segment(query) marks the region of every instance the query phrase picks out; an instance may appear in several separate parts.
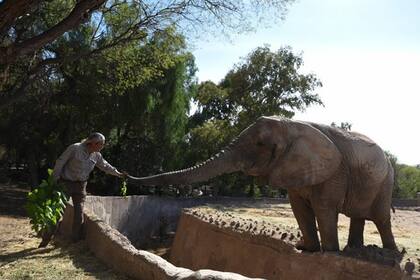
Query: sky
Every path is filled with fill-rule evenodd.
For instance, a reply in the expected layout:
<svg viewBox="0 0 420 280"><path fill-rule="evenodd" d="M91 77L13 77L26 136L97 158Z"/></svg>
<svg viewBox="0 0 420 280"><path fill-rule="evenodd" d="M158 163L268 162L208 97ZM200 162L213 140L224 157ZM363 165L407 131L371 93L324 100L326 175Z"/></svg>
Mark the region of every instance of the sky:
<svg viewBox="0 0 420 280"><path fill-rule="evenodd" d="M385 150L398 157L398 162L411 165L420 164L420 15L420 0L299 0L290 6L284 20L268 28L258 28L255 32L236 36L229 42L221 37L197 42L193 50L198 70L199 81L211 80L218 83L235 64L257 47L268 44L273 52L284 46L291 46L295 53L302 53L304 64L301 73L315 73L324 85L316 90L325 106L311 106L304 113L298 112L294 119L312 121L326 124L348 122L352 124L352 130L362 133L374 140Z"/></svg>

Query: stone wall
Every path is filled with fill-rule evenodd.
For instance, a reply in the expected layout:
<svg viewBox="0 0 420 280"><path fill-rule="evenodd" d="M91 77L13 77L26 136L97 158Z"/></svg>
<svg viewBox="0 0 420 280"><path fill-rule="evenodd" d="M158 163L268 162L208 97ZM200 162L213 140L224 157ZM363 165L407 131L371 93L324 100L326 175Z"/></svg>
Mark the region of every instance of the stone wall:
<svg viewBox="0 0 420 280"><path fill-rule="evenodd" d="M255 204L253 205L266 204L288 203L288 200L274 199L258 199L242 198L220 197L179 198L148 196L111 197L110 197L88 196L85 207L93 212L97 216L127 237L137 247L141 247L152 236L156 235L162 226L166 227L165 231L175 233L180 215L183 209L208 204L219 204L227 206L245 204L243 205Z"/></svg>
<svg viewBox="0 0 420 280"><path fill-rule="evenodd" d="M255 230L251 232L242 231L238 221L216 218L213 214L212 218L204 220L196 214L184 213L181 217L171 252L170 260L174 265L187 267L194 270L205 268L222 271L233 271L249 277L261 277L265 279L300 279L304 280L309 279L362 279L371 280L402 279L406 277L393 257L386 259L380 256L381 249L377 248L380 252L374 261L367 261L341 255L337 253L303 253L295 249L292 241L297 239L291 232L274 232L274 230ZM374 253L375 249L370 248L370 254ZM279 238L272 238L275 234ZM383 262L381 265L375 261ZM246 227L246 223L241 222Z"/></svg>
<svg viewBox="0 0 420 280"><path fill-rule="evenodd" d="M87 198L86 208L90 210L101 219L119 231L138 247L141 247L152 236L156 235L160 228L165 225L167 232L175 232L182 209L209 204L220 204L225 206L234 205L238 206L242 203L245 205L253 204L257 206L262 205L288 203L288 199L272 199L268 198L260 199L245 198L217 197L179 198L148 196L111 197L89 196ZM404 200L394 200L394 206L399 207L414 207L420 205L416 199Z"/></svg>
<svg viewBox="0 0 420 280"><path fill-rule="evenodd" d="M304 254L296 252L293 246L284 241L298 238L298 234L279 234L280 241L244 232L240 233L231 229L223 229L223 221L218 225L209 220L204 221L190 215L181 214L183 209L206 204L238 205L242 202L246 205L253 203L256 207L259 204L288 203L284 200L266 200L219 198L168 198L141 196L119 197L106 197L88 196L85 206L86 224L84 228L87 244L94 254L109 266L136 279L150 280L155 279L211 279L215 280L236 279L251 279L249 277L262 277L269 279L400 279L404 276L398 266L383 266L346 257L324 254ZM154 254L135 248L133 244L142 242L159 230L163 218L168 222L168 230L177 230L171 256L173 264ZM68 206L60 230L61 235L65 237L71 232L72 214L72 207ZM238 224L231 224L234 228ZM216 270L232 272L221 272Z"/></svg>
<svg viewBox="0 0 420 280"><path fill-rule="evenodd" d="M394 198L392 202L394 207L420 207L420 194L417 199L402 199Z"/></svg>
<svg viewBox="0 0 420 280"><path fill-rule="evenodd" d="M202 280L206 279L217 280L250 280L250 278L234 273L222 272L205 269L195 271L181 267L177 267L160 257L149 252L136 249L127 238L118 231L99 218L88 209L86 209L85 214L84 236L88 247L98 258L110 267L135 279L144 280ZM73 208L70 204L66 209L59 231L60 236L64 238L69 238L73 215Z"/></svg>

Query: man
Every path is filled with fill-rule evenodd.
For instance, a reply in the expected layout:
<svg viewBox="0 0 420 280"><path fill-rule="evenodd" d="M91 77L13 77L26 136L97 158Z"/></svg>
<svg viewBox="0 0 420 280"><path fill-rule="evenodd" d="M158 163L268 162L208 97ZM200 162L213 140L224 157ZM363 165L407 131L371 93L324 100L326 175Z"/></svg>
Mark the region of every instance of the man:
<svg viewBox="0 0 420 280"><path fill-rule="evenodd" d="M125 178L127 173L119 171L104 159L100 152L103 148L105 144L105 138L103 134L96 132L89 135L86 139L79 143L75 143L69 146L57 160L53 170L53 179L64 185L67 195L71 196L74 208L74 216L72 230L72 238L73 242L79 241L82 237L83 211L83 207L86 196L86 187L89 176L95 166L107 173L121 178ZM44 234L41 243L38 247L46 247L55 231L55 229L50 232Z"/></svg>

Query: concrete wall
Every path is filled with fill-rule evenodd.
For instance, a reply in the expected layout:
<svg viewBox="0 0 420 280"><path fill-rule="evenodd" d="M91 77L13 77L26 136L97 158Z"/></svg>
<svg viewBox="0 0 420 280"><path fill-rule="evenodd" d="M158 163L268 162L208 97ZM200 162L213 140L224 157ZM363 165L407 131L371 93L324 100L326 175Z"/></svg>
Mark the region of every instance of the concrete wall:
<svg viewBox="0 0 420 280"><path fill-rule="evenodd" d="M86 242L89 248L99 259L112 268L125 274L135 279L146 280L202 280L206 279L217 280L241 280L258 279L256 278L248 278L235 273L222 272L205 269L195 271L181 267L177 267L160 257L149 252L136 249L127 238L118 231L110 226L102 219L95 215L90 209L95 208L104 210L102 214L111 221L116 222L105 210L114 204L114 208L124 210L125 207L120 207L118 201L114 199L108 200L109 204L103 208L99 205L103 199L91 197L86 204L84 232ZM64 213L63 220L60 226L59 233L62 237L66 238L70 237L73 216L73 208L70 204Z"/></svg>
<svg viewBox="0 0 420 280"><path fill-rule="evenodd" d="M126 198L118 197L106 197L88 196L85 206L85 214L86 222L84 227L87 244L94 254L105 263L116 270L120 271L136 279L148 280L159 279L177 279L181 280L204 279L222 280L231 279L251 279L244 276L237 274L192 267L193 270L175 266L162 258L149 252L136 249L133 244L140 245L159 230L163 218L167 222L169 231L175 231L183 209L195 206L204 205L208 203L226 206L253 203L257 206L260 204L287 203L287 200L271 199L256 200L252 199L212 198L169 198L149 196L131 196ZM65 237L71 232L72 216L73 209L70 205L66 210L60 230L61 235ZM300 261L296 262L289 258L288 268L300 265ZM247 253L240 253L253 261L253 255L254 249ZM208 232L198 232L195 236L205 236ZM274 264L271 260L270 265L281 266L281 261ZM265 257L257 259L263 266ZM227 267L224 267L222 271L234 271ZM176 235L193 236L184 232ZM237 246L242 249L246 247L246 243ZM217 257L218 252L213 252L210 256ZM316 262L314 267L324 264ZM343 265L348 267L346 260ZM195 250L188 250L188 254ZM333 278L318 278L322 279L335 279ZM311 279L310 274L306 278ZM305 265L301 268L305 270ZM247 274L251 277L256 276ZM187 239L183 241L188 243ZM396 279L392 277L388 279Z"/></svg>
<svg viewBox="0 0 420 280"><path fill-rule="evenodd" d="M240 229L235 231L235 227L228 227L229 220L221 217L219 223L205 221L191 213L183 213L180 220L178 230L172 247L170 260L173 264L190 268L195 270L205 268L224 271L233 271L249 277L262 277L270 280L287 279L304 280L308 279L315 280L356 279L363 280L386 280L401 279L405 276L393 258L385 259L383 255L376 255L379 264L372 261L363 261L355 258L333 253L303 253L295 250L294 244L285 239L275 238L270 235L258 234L258 232L244 232ZM222 219L227 222L225 226L221 226ZM385 253L380 248L377 253ZM372 249L368 254L374 256Z"/></svg>
<svg viewBox="0 0 420 280"><path fill-rule="evenodd" d="M88 196L87 199L86 208L90 210L97 216L127 237L137 247L141 247L150 237L158 234L159 228L163 226L162 223L167 223L166 231L171 232L175 232L182 209L197 206L208 204L220 204L225 206L236 205L243 203L247 204L252 203L256 205L263 204L288 203L288 200L272 199L260 199L217 197L183 198L177 198L150 196L130 196L125 198L121 197L110 197Z"/></svg>
<svg viewBox="0 0 420 280"><path fill-rule="evenodd" d="M87 198L86 208L90 210L97 216L127 237L136 247L141 248L151 236L157 235L160 228L165 227L167 232L175 232L182 209L197 206L209 204L218 204L226 206L233 205L237 205L241 203L248 204L273 204L288 203L288 199L275 199L265 198L261 199L243 198L221 197L178 198L147 196L111 197L89 196ZM420 197L418 200L414 199L394 199L393 204L397 207L413 207L420 206Z"/></svg>
<svg viewBox="0 0 420 280"><path fill-rule="evenodd" d="M392 202L394 207L420 207L420 196L416 199L404 199L394 198Z"/></svg>

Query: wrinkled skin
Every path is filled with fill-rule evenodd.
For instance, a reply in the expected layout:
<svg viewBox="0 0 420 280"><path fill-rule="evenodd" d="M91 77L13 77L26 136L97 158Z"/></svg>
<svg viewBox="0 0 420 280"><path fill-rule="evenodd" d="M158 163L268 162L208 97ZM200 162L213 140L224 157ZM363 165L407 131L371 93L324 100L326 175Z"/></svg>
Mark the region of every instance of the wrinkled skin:
<svg viewBox="0 0 420 280"><path fill-rule="evenodd" d="M211 159L195 167L148 177L138 178L130 177L132 181L144 185L186 184L205 181L221 174L240 170L246 174L261 177L267 181L271 187L287 188L293 212L304 237L297 248L308 251L339 251L337 229L338 213L342 213L351 218L350 230L347 245L351 247L363 247L363 235L365 220L372 220L378 228L384 248L397 249L391 229L390 212L393 181L393 170L389 161L380 147L364 135L314 123L294 121L276 117L263 117L246 129L223 151ZM317 233L317 223L320 233L321 245Z"/></svg>

